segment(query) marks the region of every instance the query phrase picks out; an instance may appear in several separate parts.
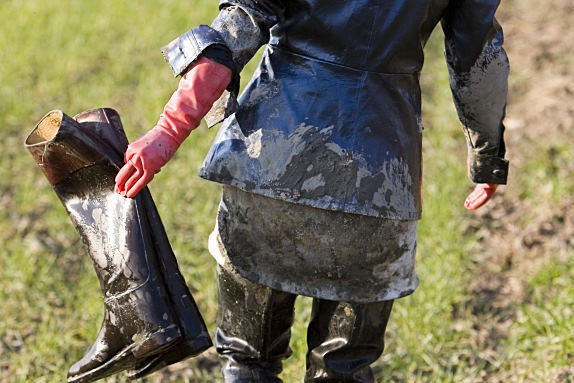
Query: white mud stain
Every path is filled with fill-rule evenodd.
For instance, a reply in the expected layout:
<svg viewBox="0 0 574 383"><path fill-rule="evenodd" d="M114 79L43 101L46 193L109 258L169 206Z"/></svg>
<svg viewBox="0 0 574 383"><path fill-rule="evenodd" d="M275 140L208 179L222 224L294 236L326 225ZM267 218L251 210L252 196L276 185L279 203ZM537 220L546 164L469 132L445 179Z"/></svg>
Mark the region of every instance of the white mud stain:
<svg viewBox="0 0 574 383"><path fill-rule="evenodd" d="M314 176L309 178L304 181L300 189L306 192L310 192L321 187L326 185L326 183L325 179L322 174L318 174Z"/></svg>

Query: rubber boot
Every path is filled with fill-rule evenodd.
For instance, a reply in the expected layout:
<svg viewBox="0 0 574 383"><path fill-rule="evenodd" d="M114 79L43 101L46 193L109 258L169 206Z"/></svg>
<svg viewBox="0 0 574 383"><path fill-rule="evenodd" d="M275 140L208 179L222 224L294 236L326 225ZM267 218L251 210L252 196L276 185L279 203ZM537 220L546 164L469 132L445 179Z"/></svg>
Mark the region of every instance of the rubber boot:
<svg viewBox="0 0 574 383"><path fill-rule="evenodd" d="M70 369L67 380L71 383L93 381L133 366L137 358L147 358L157 354L176 344L182 337L161 272L146 220L144 196L133 199L126 199L113 192L115 174L123 163L122 154L127 144L117 113L105 108L85 113L84 117L95 116L106 123L96 122L81 124L59 111L49 112L38 124L26 141L26 146L37 161L65 207L88 249L104 296L105 314L101 329L94 344L85 356Z"/></svg>
<svg viewBox="0 0 574 383"><path fill-rule="evenodd" d="M278 376L282 369L282 360L288 357L291 353L289 343L294 313L294 306L296 295L275 290L249 281L220 267L218 273L219 311L218 320L218 328L216 334L216 347L223 365L222 370L226 383L278 383L282 382Z"/></svg>
<svg viewBox="0 0 574 383"><path fill-rule="evenodd" d="M138 359L132 367L128 370L127 377L131 379L141 378L167 366L197 355L213 345L202 317L198 309L195 301L180 271L174 254L157 209L148 188L145 188L139 193L143 201L145 214L142 218L143 224L147 223L155 252L159 255L159 264L180 329L183 336L180 341L170 345L169 349L159 354ZM113 147L115 153L113 154L121 163L127 142L119 116L113 109L96 109L79 114L74 117L81 125L81 129L93 131L94 135L101 138L108 147Z"/></svg>
<svg viewBox="0 0 574 383"><path fill-rule="evenodd" d="M176 314L183 337L163 352L152 356L138 359L128 371L127 377L131 379L141 378L167 366L199 354L212 346L212 343L201 315L178 266L177 261L170 244L149 189L145 188L139 194L143 201L145 214L142 218L142 224L148 224L154 250L159 255L159 263L173 308ZM127 143L118 114L113 109L96 109L79 114L73 118L81 123L81 129L93 131L95 136L100 137L108 147L113 147L114 155L121 165L123 156Z"/></svg>
<svg viewBox="0 0 574 383"><path fill-rule="evenodd" d="M311 318L307 334L308 349L307 358L307 369L304 382L340 383L351 382L373 383L374 378L370 365L377 360L382 353L384 346L384 335L393 304L392 300L366 304L330 301L314 298Z"/></svg>
<svg viewBox="0 0 574 383"><path fill-rule="evenodd" d="M181 325L183 339L168 350L160 354L147 358L137 360L134 368L128 371L127 378L134 379L141 378L169 365L174 364L199 354L212 346L212 342L197 306L179 270L175 256L168 241L167 236L149 192L147 188L139 192L144 194L144 199L150 218L150 226L153 233L154 243L158 252L162 254L160 264L171 296L174 302L174 307Z"/></svg>

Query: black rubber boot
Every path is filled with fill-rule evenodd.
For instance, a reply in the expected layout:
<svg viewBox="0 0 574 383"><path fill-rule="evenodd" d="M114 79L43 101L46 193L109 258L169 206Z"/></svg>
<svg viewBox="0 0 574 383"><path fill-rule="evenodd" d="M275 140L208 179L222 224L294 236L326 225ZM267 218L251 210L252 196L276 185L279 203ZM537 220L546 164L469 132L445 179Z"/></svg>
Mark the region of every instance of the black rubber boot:
<svg viewBox="0 0 574 383"><path fill-rule="evenodd" d="M197 355L213 345L197 306L181 273L156 207L148 188L144 188L139 194L143 202L144 212L142 216L142 225L149 227L149 234L155 253L159 255L159 264L167 289L172 306L178 321L180 330L183 336L178 342L171 344L164 352L154 355L137 359L132 367L128 370L127 377L131 379L141 378L167 366ZM74 117L81 125L81 129L93 131L98 137L102 137L108 146L113 146L121 162L127 143L119 117L116 112L110 109L97 109L82 113ZM105 136L112 133L109 137Z"/></svg>
<svg viewBox="0 0 574 383"><path fill-rule="evenodd" d="M391 312L393 301L387 301L365 304L341 302L313 299L312 318L308 328L307 338L308 344L306 382L340 383L351 382L373 383L374 379L370 364L378 359L384 349L384 335L387 323Z"/></svg>
<svg viewBox="0 0 574 383"><path fill-rule="evenodd" d="M181 324L177 318L178 311L163 279L154 234L146 208L152 203L148 190L133 199L127 199L113 193L114 179L119 167L123 165L123 156L127 143L117 112L109 109L97 109L77 116L77 121L58 111L48 113L38 124L26 141L26 146L39 164L65 207L88 249L104 294L105 314L100 332L94 344L87 354L70 369L67 380L71 383L93 381L134 366L136 359L146 359L158 354L179 343L182 337Z"/></svg>
<svg viewBox="0 0 574 383"><path fill-rule="evenodd" d="M226 383L280 383L279 374L282 370L282 360L288 357L292 353L289 345L296 295L275 290L249 281L220 267L218 273L219 309L218 324L216 335L216 346L222 362L222 370Z"/></svg>
<svg viewBox="0 0 574 383"><path fill-rule="evenodd" d="M174 303L174 307L181 325L183 339L168 350L160 354L147 358L137 360L134 368L128 371L127 378L134 379L141 378L169 365L177 363L183 360L197 355L213 345L197 306L179 270L176 259L168 240L154 203L147 188L139 193L145 193L144 200L146 204L146 210L150 218L150 227L153 233L154 243L158 253L162 254L160 263L167 286Z"/></svg>

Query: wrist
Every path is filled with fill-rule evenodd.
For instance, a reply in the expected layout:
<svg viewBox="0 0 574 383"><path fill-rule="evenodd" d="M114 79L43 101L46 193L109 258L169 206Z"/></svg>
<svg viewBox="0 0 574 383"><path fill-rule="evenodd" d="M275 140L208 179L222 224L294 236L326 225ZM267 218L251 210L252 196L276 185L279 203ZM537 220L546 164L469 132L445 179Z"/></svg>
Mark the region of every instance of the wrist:
<svg viewBox="0 0 574 383"><path fill-rule="evenodd" d="M154 135L152 137L156 139L161 143L165 145L169 145L169 147L174 149L175 152L187 137L192 130L181 130L177 129L172 126L164 119L160 118L157 124L151 131Z"/></svg>

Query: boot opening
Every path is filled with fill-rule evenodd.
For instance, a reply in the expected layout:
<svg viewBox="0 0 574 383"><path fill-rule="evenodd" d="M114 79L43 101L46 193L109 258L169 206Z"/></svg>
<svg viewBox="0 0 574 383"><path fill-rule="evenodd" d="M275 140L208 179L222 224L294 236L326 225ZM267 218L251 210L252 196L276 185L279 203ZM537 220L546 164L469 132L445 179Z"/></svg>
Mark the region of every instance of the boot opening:
<svg viewBox="0 0 574 383"><path fill-rule="evenodd" d="M42 118L42 120L38 123L36 127L26 140L26 145L32 145L51 140L55 137L61 124L63 117L63 113L60 111L52 111Z"/></svg>

